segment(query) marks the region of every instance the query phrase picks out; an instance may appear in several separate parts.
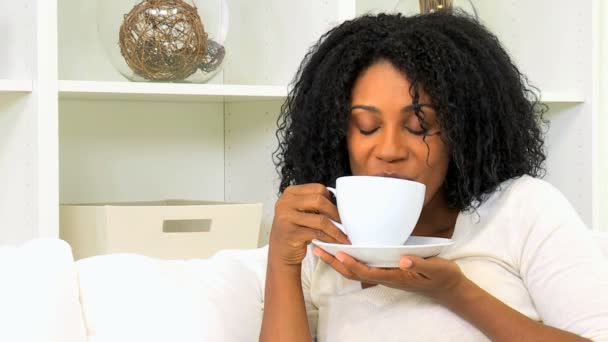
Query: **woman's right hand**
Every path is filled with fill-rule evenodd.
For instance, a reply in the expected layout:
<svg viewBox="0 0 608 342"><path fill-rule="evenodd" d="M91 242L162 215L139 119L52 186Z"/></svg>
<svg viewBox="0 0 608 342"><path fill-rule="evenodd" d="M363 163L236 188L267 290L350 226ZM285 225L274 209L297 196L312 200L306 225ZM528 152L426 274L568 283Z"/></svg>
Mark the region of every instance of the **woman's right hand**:
<svg viewBox="0 0 608 342"><path fill-rule="evenodd" d="M306 254L308 244L314 239L331 243L351 244L346 235L332 223L329 219L340 222L339 215L336 206L331 202L329 190L322 184L315 183L311 184L294 185L287 187L275 204L275 213L269 240L269 261L276 262L285 265L300 265Z"/></svg>

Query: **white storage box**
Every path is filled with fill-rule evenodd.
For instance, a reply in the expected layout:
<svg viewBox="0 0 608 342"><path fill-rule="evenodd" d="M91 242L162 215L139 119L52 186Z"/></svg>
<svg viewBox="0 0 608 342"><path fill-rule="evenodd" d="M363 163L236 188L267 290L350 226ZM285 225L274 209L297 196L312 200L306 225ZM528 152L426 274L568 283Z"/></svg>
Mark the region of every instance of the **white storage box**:
<svg viewBox="0 0 608 342"><path fill-rule="evenodd" d="M73 204L60 205L60 237L71 244L75 259L107 253L134 253L170 259L205 258L222 249L244 249L257 247L262 215L262 203L247 204L218 202L169 200L157 202Z"/></svg>

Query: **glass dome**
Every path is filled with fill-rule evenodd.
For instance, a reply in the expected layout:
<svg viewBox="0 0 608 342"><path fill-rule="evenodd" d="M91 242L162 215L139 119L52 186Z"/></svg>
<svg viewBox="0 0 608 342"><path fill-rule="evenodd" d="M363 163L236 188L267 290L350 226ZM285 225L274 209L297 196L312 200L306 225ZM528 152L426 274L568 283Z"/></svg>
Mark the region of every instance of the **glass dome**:
<svg viewBox="0 0 608 342"><path fill-rule="evenodd" d="M228 5L224 0L97 0L97 25L98 37L112 64L123 76L132 81L149 82L177 82L200 83L206 82L214 76L222 69L226 56L225 43L229 25Z"/></svg>
<svg viewBox="0 0 608 342"><path fill-rule="evenodd" d="M437 10L445 9L447 7L458 8L476 17L479 16L472 0L397 0L394 5L393 12L399 12L409 16L425 12L433 12Z"/></svg>

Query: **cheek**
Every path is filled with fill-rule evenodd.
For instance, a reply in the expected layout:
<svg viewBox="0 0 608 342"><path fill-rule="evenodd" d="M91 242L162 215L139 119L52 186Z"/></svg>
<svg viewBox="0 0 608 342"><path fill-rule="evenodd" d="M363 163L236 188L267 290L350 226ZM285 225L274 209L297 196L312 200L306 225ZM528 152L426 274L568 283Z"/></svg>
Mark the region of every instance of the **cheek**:
<svg viewBox="0 0 608 342"><path fill-rule="evenodd" d="M356 134L354 136L349 134L347 137L347 144L349 159L352 174L361 174L365 173L367 164L371 149L369 141L366 142L364 139L360 139Z"/></svg>
<svg viewBox="0 0 608 342"><path fill-rule="evenodd" d="M356 139L352 140L354 139L347 137L347 144L349 159L349 161L352 173L356 174L360 167L361 162L358 159L360 155L359 151L361 147L360 143L356 141L358 140Z"/></svg>
<svg viewBox="0 0 608 342"><path fill-rule="evenodd" d="M430 152L428 156L428 164L427 161L427 150L425 146L423 158L423 164L426 169L425 173L427 176L425 180L427 187L427 192L425 197L425 203L429 202L441 188L445 180L449 163L449 153L443 142L437 142L433 141L433 143L429 142Z"/></svg>
<svg viewBox="0 0 608 342"><path fill-rule="evenodd" d="M431 147L431 153L429 157L429 163L433 168L435 172L444 175L447 171L447 167L449 163L449 156L448 152L443 143L439 143ZM435 153L432 152L435 151Z"/></svg>
<svg viewBox="0 0 608 342"><path fill-rule="evenodd" d="M446 169L449 161L449 153L447 147L440 137L434 136L425 140L429 147L424 146L424 158L427 159L427 151L428 153L428 164L437 172Z"/></svg>

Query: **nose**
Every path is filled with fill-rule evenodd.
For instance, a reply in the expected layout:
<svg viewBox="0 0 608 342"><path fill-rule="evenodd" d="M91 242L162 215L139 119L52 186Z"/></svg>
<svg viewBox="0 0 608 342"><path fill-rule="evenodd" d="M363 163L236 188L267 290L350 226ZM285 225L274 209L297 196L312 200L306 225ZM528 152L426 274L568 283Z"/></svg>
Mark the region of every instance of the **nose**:
<svg viewBox="0 0 608 342"><path fill-rule="evenodd" d="M394 129L389 130L387 129L379 135L379 141L376 147L376 157L381 160L387 162L392 163L408 159L410 153L407 142L407 138L398 130Z"/></svg>

